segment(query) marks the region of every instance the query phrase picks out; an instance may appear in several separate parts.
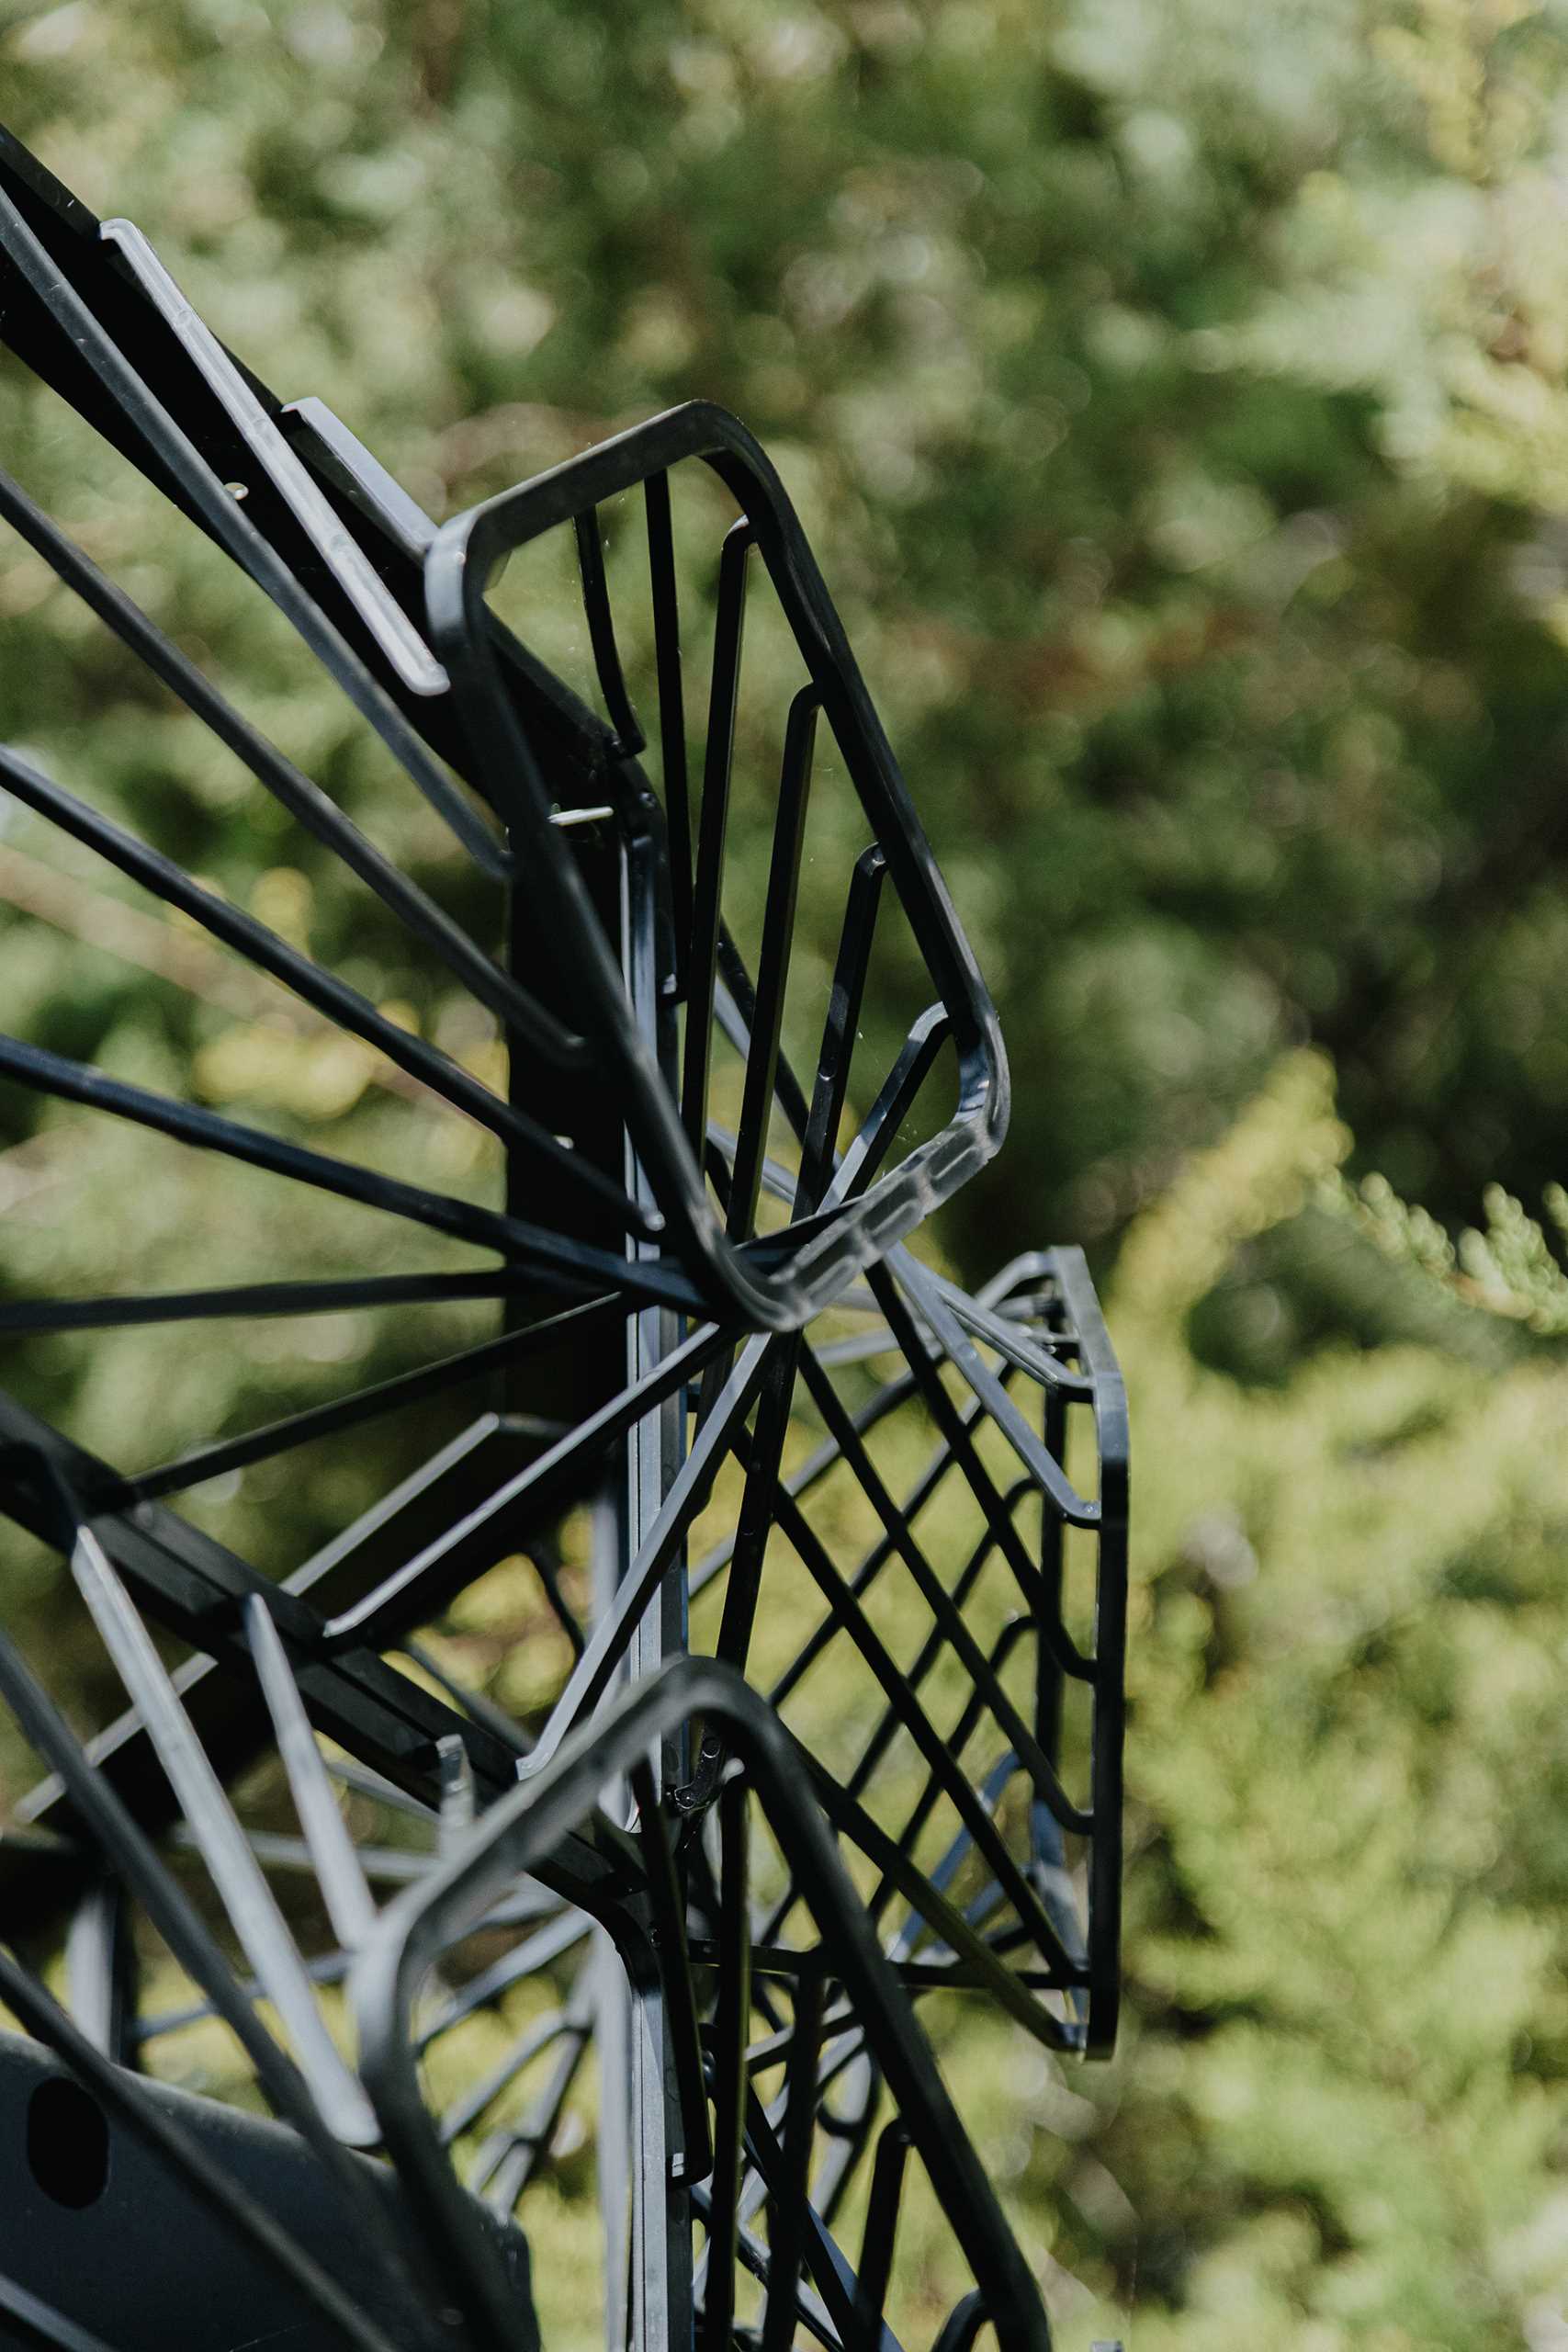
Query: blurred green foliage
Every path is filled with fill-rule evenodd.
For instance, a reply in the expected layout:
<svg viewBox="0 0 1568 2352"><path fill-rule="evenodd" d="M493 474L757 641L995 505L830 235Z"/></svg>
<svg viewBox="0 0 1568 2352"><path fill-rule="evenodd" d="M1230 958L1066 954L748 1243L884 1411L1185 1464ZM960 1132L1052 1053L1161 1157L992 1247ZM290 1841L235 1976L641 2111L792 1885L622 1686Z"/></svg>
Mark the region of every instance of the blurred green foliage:
<svg viewBox="0 0 1568 2352"><path fill-rule="evenodd" d="M6 118L92 205L142 224L209 320L285 394L326 398L434 513L447 513L660 406L699 393L738 409L774 453L797 499L1005 1019L1016 1088L1007 1153L947 1219L942 1247L976 1274L1013 1246L1077 1238L1100 1251L1137 1418L1129 2027L1107 2074L1049 2073L985 2018L937 2015L953 2079L1025 2231L1067 2346L1476 2352L1568 2343L1567 1764L1559 1725L1568 1628L1560 1195L1541 1229L1524 1210L1562 1173L1568 1086L1568 14L1494 0L83 0L0 8ZM152 1083L191 1071L205 1096L448 1186L493 1173L309 1023L291 1030L183 931L138 925L131 895L18 819L0 842L8 1026ZM482 1068L494 1040L81 620L23 550L0 547L0 732ZM441 835L221 561L127 493L122 469L0 367L6 463L433 891L472 890ZM171 1249L261 1272L294 1245L288 1204L214 1187L179 1154L14 1100L0 1108L7 1280L88 1286ZM145 1461L341 1383L344 1334L257 1343L211 1332L53 1346L28 1363L37 1399L107 1453ZM371 1450L358 1460L200 1502L261 1554L288 1561L385 1483ZM9 1589L72 1636L42 1564L16 1555ZM311 1247L364 1247L352 1211ZM560 2246L581 2259L581 2207L566 2199ZM355 1376L403 1361L389 1329ZM1481 1235L1450 1244L1494 1181Z"/></svg>
<svg viewBox="0 0 1568 2352"><path fill-rule="evenodd" d="M1523 1349L1483 1373L1469 1346L1480 1309L1454 1300L1449 1345L1320 1346L1267 1389L1196 1361L1182 1334L1203 1288L1281 1224L1314 1211L1353 1264L1369 1247L1336 1176L1348 1144L1320 1057L1287 1060L1223 1146L1196 1160L1128 1238L1110 1304L1133 1388L1141 1520L1134 1618L1132 2028L1082 2135L1083 2203L1069 2234L1136 2272L1137 2345L1437 2346L1551 2343L1563 2287L1562 2191L1568 2018L1562 1929L1568 1863L1558 1703L1568 1614L1561 1566L1568 1488L1561 1443L1568 1376L1560 1356ZM1416 1290L1437 1278L1406 1258Z"/></svg>

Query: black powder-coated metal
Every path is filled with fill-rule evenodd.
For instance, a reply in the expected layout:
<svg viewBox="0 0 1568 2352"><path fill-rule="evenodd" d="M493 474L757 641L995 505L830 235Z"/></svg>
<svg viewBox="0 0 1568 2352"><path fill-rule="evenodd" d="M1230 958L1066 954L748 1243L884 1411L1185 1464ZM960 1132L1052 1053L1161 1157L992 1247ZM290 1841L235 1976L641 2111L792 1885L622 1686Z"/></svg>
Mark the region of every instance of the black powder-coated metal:
<svg viewBox="0 0 1568 2352"><path fill-rule="evenodd" d="M547 1177L561 1175L562 1148L547 1124L498 1103L479 1113L515 1150L536 1156L543 1216L487 1218L287 1148L194 1106L168 1104L14 1042L5 1048L7 1075L274 1170L491 1245L547 1281L607 1281L759 1328L795 1328L993 1155L1005 1130L1009 1081L994 1013L801 528L772 466L739 421L699 402L651 422L443 526L423 550L421 622L444 660L435 662L357 532L378 517L338 513L282 427L280 408L217 345L130 223L96 224L21 167L13 146L0 148L0 334L158 481L180 486L179 503L265 589L482 870L510 876L535 925L546 928L571 1022L545 1008L372 849L14 487L0 484L0 512L326 845L380 895L549 1069L592 1071L612 1091L652 1193L660 1260L614 1261L558 1228ZM760 549L810 677L789 754L803 796L815 708L831 726L938 995L907 1065L897 1066L823 1202L766 1237L717 1216L705 1183L707 1077L726 932L721 896L748 551ZM673 942L673 874L688 875L683 749L673 753L663 809L637 763L645 740L626 695L598 542L596 508L626 487L660 481L649 511L659 673L679 706L677 622L667 544L669 475L685 458L713 466L742 510L725 552L689 939ZM662 986L687 1007L678 1102L649 1053L578 863L556 820L585 796L661 851ZM612 723L605 723L496 627L483 603L489 572L513 547L560 522L575 525L587 616ZM877 1171L942 1040L957 1049L956 1110L942 1130L885 1174ZM753 1128L777 1035L783 973L777 941L767 966L751 1101ZM332 1015L410 1066L388 1023L338 988ZM412 1073L472 1113L475 1092L425 1051ZM501 818L504 840L481 820L432 753L435 745ZM792 899L802 841L780 840L777 880ZM294 962L279 975L318 1004L332 986ZM649 1237L650 1214L611 1192L623 1229ZM281 942L229 939L277 972ZM682 730L681 707L660 712L671 748ZM142 858L137 876L162 896L167 878ZM36 808L52 787L34 774L26 786ZM182 909L206 923L213 909L187 896ZM853 1030L835 1037L848 1069ZM571 1155L591 1186L604 1175Z"/></svg>
<svg viewBox="0 0 1568 2352"><path fill-rule="evenodd" d="M0 1632L0 1698L45 1772L0 1837L0 2000L31 2040L0 2042L0 2182L48 2219L0 2268L0 2342L223 2346L288 2329L308 2344L536 2346L519 2207L580 2108L585 2058L599 2057L598 2171L610 2352L781 2352L796 2341L897 2352L898 2218L922 2172L973 2282L937 2332L935 2352L962 2352L988 2324L1010 2352L1049 2345L1045 2313L917 2023L932 1989L989 1998L1052 2052L1103 2053L1116 2031L1127 1512L1126 1397L1080 1252L1038 1251L969 1296L908 1248L914 1228L998 1147L1009 1084L994 1014L804 534L774 469L743 425L701 402L640 425L437 527L320 401L281 402L212 336L131 223L100 223L0 130L0 339L261 587L404 774L477 881L489 931L439 906L3 472L0 521L485 1014L508 1048L504 1090L391 1018L346 976L228 900L14 747L0 746L0 789L501 1147L505 1182L494 1204L432 1188L2 1035L0 1077L298 1189L373 1208L492 1262L0 1298L0 1512L60 1553L128 1708L85 1745L9 1635ZM28 1345L51 1334L436 1306L494 1301L492 1335L127 1471L25 1405ZM368 1510L279 1580L181 1515L193 1487L392 1431L405 1472ZM443 1630L458 1599L502 1561L526 1561L571 1662L526 1723L466 1674ZM748 606L763 588L795 672L777 710L763 888L744 941L732 868ZM554 532L570 535L592 676L573 690L492 609L495 566ZM705 695L683 611L677 544L694 477L723 488ZM146 2080L184 2034L220 2032L266 2124ZM855 1053L889 927L927 997L884 1069ZM797 1051L794 950L807 913L838 941ZM589 1507L592 1609L567 1597L556 1554L564 1512ZM646 578L631 628L615 508L636 501ZM49 2195L50 2131L75 2194L107 2133L107 2183L75 2207ZM205 2301L168 2312L179 2261L200 2266Z"/></svg>

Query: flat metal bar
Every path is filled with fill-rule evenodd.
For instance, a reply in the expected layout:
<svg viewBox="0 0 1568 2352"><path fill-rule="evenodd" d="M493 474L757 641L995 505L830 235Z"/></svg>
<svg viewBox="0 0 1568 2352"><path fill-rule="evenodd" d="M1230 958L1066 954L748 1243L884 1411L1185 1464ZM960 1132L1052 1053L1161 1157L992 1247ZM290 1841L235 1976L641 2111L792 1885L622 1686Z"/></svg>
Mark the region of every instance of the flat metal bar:
<svg viewBox="0 0 1568 2352"><path fill-rule="evenodd" d="M791 2042L786 2066L786 2099L781 2175L772 2185L769 2276L761 2336L761 2352L788 2352L794 2337L797 2283L812 2211L809 2176L816 2121L824 1994L821 1964L803 1970L795 1980Z"/></svg>
<svg viewBox="0 0 1568 2352"><path fill-rule="evenodd" d="M354 1841L344 1819L288 1661L267 1605L259 1593L251 1594L243 1606L244 1629L300 1826L314 1864L317 1882L337 1941L350 1952L365 1939L376 1919L376 1905Z"/></svg>
<svg viewBox="0 0 1568 2352"><path fill-rule="evenodd" d="M422 1824L434 1832L437 1817L435 1805L418 1799L378 1772L347 1757L331 1756L323 1759L331 1777L345 1787Z"/></svg>
<svg viewBox="0 0 1568 2352"><path fill-rule="evenodd" d="M1044 1644L1039 1644L1035 1655L1035 1709L1043 1742L1053 1754L1060 1754L1065 1680L1059 1666ZM1042 1509L1040 1533L1040 1564L1047 1607L1059 1622L1063 1619L1065 1594L1065 1527L1057 1514ZM1056 1459L1066 1461L1069 1411L1062 1393L1046 1388L1042 1399L1042 1435L1047 1448Z"/></svg>
<svg viewBox="0 0 1568 2352"><path fill-rule="evenodd" d="M263 534L256 530L192 443L119 350L89 307L51 264L9 200L0 194L0 243L62 329L75 341L105 390L152 452L172 472L206 528L266 594L479 865L495 877L507 870L502 847L444 777L402 714L329 618L309 596ZM150 300L159 309L169 300L195 319L133 223L102 223L99 237L118 250Z"/></svg>
<svg viewBox="0 0 1568 2352"><path fill-rule="evenodd" d="M616 640L596 507L589 509L574 517L574 528L584 610L598 679L620 756L636 757L645 747L646 738L627 692Z"/></svg>
<svg viewBox="0 0 1568 2352"><path fill-rule="evenodd" d="M42 2347L48 2352L114 2352L104 2339L73 2322L5 2274L0 2273L0 2315L6 2323L6 2333L17 2342Z"/></svg>
<svg viewBox="0 0 1568 2352"><path fill-rule="evenodd" d="M649 475L643 484L649 555L664 799L670 854L670 876L673 922L679 962L677 990L683 991L693 929L693 858L678 593L668 473L661 470Z"/></svg>
<svg viewBox="0 0 1568 2352"><path fill-rule="evenodd" d="M793 698L786 727L757 979L728 1225L733 1239L749 1237L754 1222L778 1063L819 702L815 688L807 685Z"/></svg>
<svg viewBox="0 0 1568 2352"><path fill-rule="evenodd" d="M310 396L279 406L278 424L318 475L348 503L356 519L349 525L389 582L401 582L404 609L423 613L422 571L438 528L323 401ZM487 616L486 631L500 667L505 693L544 741L550 770L564 778L570 794L591 795L602 785L610 733L594 712L521 644L491 614ZM453 765L464 732L451 695L422 703L410 714L426 741ZM551 812L550 824L568 827L588 821L593 813L575 805ZM510 810L513 803L503 790L491 796L491 806ZM614 816L615 808L600 807L598 817Z"/></svg>
<svg viewBox="0 0 1568 2352"><path fill-rule="evenodd" d="M727 532L721 556L698 840L691 946L687 967L686 1017L681 1090L682 1120L693 1150L700 1156L705 1134L722 883L739 696L748 567L754 534L744 518Z"/></svg>
<svg viewBox="0 0 1568 2352"><path fill-rule="evenodd" d="M477 1810L474 1778L465 1742L457 1733L449 1733L437 1741L437 1770L440 1792L436 1850L439 1860L444 1862L459 1848L474 1819Z"/></svg>
<svg viewBox="0 0 1568 2352"><path fill-rule="evenodd" d="M867 2327L879 2321L887 2297L900 2204L910 2146L909 2135L901 2119L895 2117L884 2127L877 2139L856 2278L856 2314Z"/></svg>
<svg viewBox="0 0 1568 2352"><path fill-rule="evenodd" d="M694 2304L690 2177L707 2174L711 2161L693 1986L684 1966L684 1900L675 1890L661 1811L664 1789L682 1778L683 1742L660 1742L631 1764L627 1779L637 1812L648 1886L648 1943L637 1951L622 1939L622 1968L604 1978L605 2052L625 2052L619 2078L605 2079L606 2144L626 2165L604 2216L608 2233L626 2244L626 2332L636 2352L690 2352ZM600 1606L608 1620L630 1605L618 1670L629 1681L655 1672L685 1646L686 1522L708 1487L700 1453L686 1459L687 1408L684 1384L629 1427L610 1467L609 1506L601 1519ZM622 861L619 937L622 980L641 1054L672 1094L677 1070L676 1014L667 990L678 957L650 841L629 839ZM680 1342L681 1328L673 1314L649 1308L628 1324L626 1338L626 1375L639 1380L663 1363ZM651 1173L635 1116L626 1131L626 1182L639 1197L651 1191ZM709 1357L702 1372L705 1389L729 1357L728 1347ZM611 2347L620 2352L622 2314L606 2310ZM672 1974L671 1943L681 1954L682 1977ZM637 1607L638 1585L649 1605Z"/></svg>
<svg viewBox="0 0 1568 2352"><path fill-rule="evenodd" d="M64 1952L69 2007L84 2037L115 2064L128 2064L134 2046L132 2025L136 2003L137 1958L122 1886L108 1875L87 1888L73 1910Z"/></svg>
<svg viewBox="0 0 1568 2352"><path fill-rule="evenodd" d="M121 254L139 285L174 333L335 577L391 666L411 692L423 695L446 692L447 676L341 521L222 345L198 316L143 233L126 219L110 219L101 224L99 235ZM466 830L437 802L455 832L468 844Z"/></svg>
<svg viewBox="0 0 1568 2352"><path fill-rule="evenodd" d="M840 1368L897 1355L897 1346L885 1326L874 1331L819 1345L816 1351L818 1362L829 1368Z"/></svg>
<svg viewBox="0 0 1568 2352"><path fill-rule="evenodd" d="M1071 1396L1089 1396L1093 1392L1090 1375L1066 1365L1005 1316L990 1310L946 1279L926 1268L927 1277L933 1290L969 1336L994 1349L1010 1367L1022 1372L1042 1387Z"/></svg>
<svg viewBox="0 0 1568 2352"><path fill-rule="evenodd" d="M282 405L278 415L305 439L324 475L362 512L368 510L398 548L414 561L422 560L437 527L343 421L319 397L308 395Z"/></svg>
<svg viewBox="0 0 1568 2352"><path fill-rule="evenodd" d="M749 1792L743 1780L735 1779L719 1792L718 1803L721 1848L716 2006L710 2044L713 2070L715 2159L706 2221L703 2335L704 2352L729 2352L734 2312L734 2271L742 2161L747 2082L746 2054L750 2027L750 1944L749 1909Z"/></svg>
<svg viewBox="0 0 1568 2352"><path fill-rule="evenodd" d="M882 846L874 842L858 856L851 881L827 1010L802 1156L801 1174L796 1198L796 1211L809 1213L817 1207L827 1186L856 1041L881 892L888 870Z"/></svg>
<svg viewBox="0 0 1568 2352"><path fill-rule="evenodd" d="M677 1877L660 1788L647 1762L633 1766L629 1779L637 1811L637 1831L643 1852L650 1926L663 1996L662 2012L667 2050L667 2067L675 2073L680 2143L669 2148L670 2170L686 2190L710 2175L715 2158L708 2120L694 1988L688 1962L684 1900Z"/></svg>
<svg viewBox="0 0 1568 2352"><path fill-rule="evenodd" d="M1122 1833L1128 1577L1129 1429L1126 1391L1082 1251L1074 1247L1052 1251L1052 1263L1093 1385L1095 1430L1100 1459L1100 1527L1096 1584L1095 1706L1090 1763L1091 1804L1098 1829L1088 1858L1090 1983L1088 2045L1099 2053L1114 2044L1120 1996L1119 1954L1122 1908Z"/></svg>
<svg viewBox="0 0 1568 2352"><path fill-rule="evenodd" d="M272 1874L298 1874L316 1878L318 1864L314 1851L304 1837L252 1828L246 1830L247 1840L258 1861ZM381 1846L355 1845L355 1850L367 1881L373 1884L405 1885L425 1875L434 1865L434 1858L428 1853ZM193 1834L179 1824L169 1832L169 1843L177 1849L200 1852ZM321 1981L320 1962L306 1963L314 1981ZM144 2020L136 2029L140 2035L148 2030ZM173 2024L164 2023L158 2030L174 2030Z"/></svg>

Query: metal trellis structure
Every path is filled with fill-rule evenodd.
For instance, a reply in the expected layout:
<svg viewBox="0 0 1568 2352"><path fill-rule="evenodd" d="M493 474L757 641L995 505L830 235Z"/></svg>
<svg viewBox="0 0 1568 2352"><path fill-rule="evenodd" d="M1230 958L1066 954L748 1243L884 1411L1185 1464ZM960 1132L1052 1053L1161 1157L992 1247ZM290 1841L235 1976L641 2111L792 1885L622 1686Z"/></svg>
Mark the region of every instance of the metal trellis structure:
<svg viewBox="0 0 1568 2352"><path fill-rule="evenodd" d="M17 482L0 471L0 515L142 690L225 759L502 1048L484 1066L376 1001L351 951L319 954L192 871L29 751L0 744L0 790L243 973L370 1057L400 1108L485 1141L479 1176L416 1182L401 1144L355 1151L15 1035L0 1036L7 1084L209 1170L233 1264L96 1289L5 1272L0 1302L0 1513L67 1566L96 1724L0 1628L0 1697L37 1770L0 1838L0 2115L9 2119L0 2339L69 2347L230 2345L288 2330L310 2345L535 2346L542 2243L528 2246L529 2207L596 2078L595 2166L611 2350L897 2346L1049 2346L1041 2294L934 2064L918 2010L943 1988L995 2003L1048 2051L1103 2054L1116 2032L1127 1498L1126 1400L1081 1252L1044 1248L968 1295L908 1246L916 1228L1000 1147L1009 1080L995 1014L798 519L769 459L737 420L698 402L642 424L436 526L319 401L279 401L201 322L138 229L96 219L0 132L0 341L267 602L441 844L449 884L421 878ZM396 1342L392 1366L131 1467L100 1457L56 1401L59 1344L219 1323L237 1348L327 1314ZM199 1505L222 1482L359 1476L368 1459L395 1470L303 1560L253 1560ZM513 1645L473 1633L496 1575L526 1582L534 1646L559 1662L523 1706L496 1695ZM898 2225L917 2207L942 2234L943 2312L899 2301ZM203 2097L158 2080L182 2047L216 2034ZM265 1257L273 1232L321 1237L333 1271ZM883 1061L863 1034L871 1000L908 1004Z"/></svg>

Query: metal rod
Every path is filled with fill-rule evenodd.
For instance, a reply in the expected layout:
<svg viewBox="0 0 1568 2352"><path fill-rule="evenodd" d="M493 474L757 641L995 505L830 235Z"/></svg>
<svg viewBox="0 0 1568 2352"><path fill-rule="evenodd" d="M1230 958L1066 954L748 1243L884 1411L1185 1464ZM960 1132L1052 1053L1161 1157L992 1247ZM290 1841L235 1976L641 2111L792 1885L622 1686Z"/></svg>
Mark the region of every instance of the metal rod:
<svg viewBox="0 0 1568 2352"><path fill-rule="evenodd" d="M722 884L740 671L748 566L754 533L744 518L727 532L722 552L711 676L708 727L700 811L691 944L686 980L686 1021L681 1093L682 1119L694 1151L700 1150L705 1132Z"/></svg>

